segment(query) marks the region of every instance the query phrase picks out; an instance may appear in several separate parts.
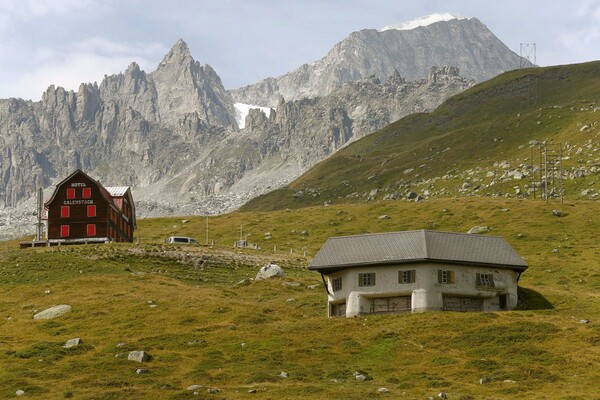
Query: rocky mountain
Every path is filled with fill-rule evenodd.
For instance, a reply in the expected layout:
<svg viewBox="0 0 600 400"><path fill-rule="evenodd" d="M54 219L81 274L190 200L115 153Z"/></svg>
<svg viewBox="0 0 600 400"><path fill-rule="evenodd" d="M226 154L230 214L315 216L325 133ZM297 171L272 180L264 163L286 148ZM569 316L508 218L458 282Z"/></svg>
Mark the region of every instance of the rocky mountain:
<svg viewBox="0 0 600 400"><path fill-rule="evenodd" d="M82 84L76 93L51 85L38 103L11 98L0 101L0 226L11 227L5 235L19 234L18 226L30 228L31 205L27 202L40 186L50 188L76 168L81 168L108 186L129 185L134 187L138 216L199 214L229 211L258 195L286 184L317 163L354 141L412 113L432 111L447 98L473 85L475 80L461 77L456 66L430 65L416 80L401 73L402 62L382 79L376 73L346 83L335 83L326 95L289 99L277 93L277 101L267 114L258 109L250 110L244 124L238 125L235 92L228 92L213 69L194 60L185 42L179 40L152 73L145 73L134 62L122 73L105 77L100 84ZM372 65L381 56L374 49ZM314 82L308 79L307 92ZM492 54L478 58L493 59Z"/></svg>
<svg viewBox="0 0 600 400"><path fill-rule="evenodd" d="M33 202L23 202L34 194L37 187L50 187L75 168L82 168L108 185L133 185L138 215L198 214L227 211L258 195L288 183L309 168L347 144L387 125L405 115L432 110L445 99L473 85L474 81L461 78L458 69L453 67L432 68L426 79L408 82L396 72L383 83L376 76L347 84L328 96L287 102L281 97L278 106L267 115L259 109L251 110L241 131L231 122L229 113L221 114L224 125L210 125L195 112L179 109L179 119L174 123L174 116L161 124L162 105L157 94L160 89L154 74L146 74L135 65L131 65L124 74L108 77L99 85L82 85L77 93L50 86L40 102L34 103L16 99L0 100L0 129L3 156L0 160L3 179L0 183L4 212L0 214L0 226L31 227L32 214L22 212L33 209ZM4 230L6 236L20 230Z"/></svg>
<svg viewBox="0 0 600 400"><path fill-rule="evenodd" d="M100 86L93 84L82 84L77 93L52 86L44 93L39 103L17 99L0 100L0 174L0 206L11 207L34 194L36 187L50 185L54 179L61 179L76 167L91 171L104 181L112 181L135 186L147 186L157 181L166 174L172 174L185 166L189 157L194 157L206 150L208 142L218 141L228 132L236 131L235 113L231 96L224 88L219 77L210 66L200 66L191 56L185 42L179 41L159 65L156 71L147 75L134 63L122 74L105 77Z"/></svg>
<svg viewBox="0 0 600 400"><path fill-rule="evenodd" d="M183 171L162 181L162 189L169 193L175 193L182 202L195 205L194 213L202 212L198 204L211 204L212 208L222 210L239 206L249 199L287 183L301 174L309 168L351 142L379 129L404 116L415 113L431 111L445 99L473 85L474 81L460 77L458 68L451 67L433 67L426 79L411 82L407 82L397 72L383 83L375 77L349 83L327 96L286 102L282 97L276 108L271 110L269 116L257 109L251 111L246 118L245 128L221 141L207 155L201 155ZM149 200L158 210L165 207L159 203L167 199L154 194Z"/></svg>
<svg viewBox="0 0 600 400"><path fill-rule="evenodd" d="M387 79L396 70L408 80L415 80L426 76L431 66L452 65L458 67L463 76L481 82L506 71L519 68L522 59L503 43L482 23L477 19L443 15L433 15L425 24L414 21L397 26L386 27L380 30L368 29L354 32L333 47L324 58L309 64L305 64L290 72L276 78L267 78L254 84L233 90L232 93L237 102L267 106L275 106L280 95L289 100L322 96L340 88L344 83L363 79L373 75L382 80Z"/></svg>

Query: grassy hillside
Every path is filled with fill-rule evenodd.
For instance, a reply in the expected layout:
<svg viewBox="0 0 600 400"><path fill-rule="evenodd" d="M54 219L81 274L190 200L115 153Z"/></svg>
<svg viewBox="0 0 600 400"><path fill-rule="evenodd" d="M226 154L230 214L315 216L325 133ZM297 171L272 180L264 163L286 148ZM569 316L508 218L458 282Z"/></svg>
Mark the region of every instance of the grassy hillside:
<svg viewBox="0 0 600 400"><path fill-rule="evenodd" d="M26 391L23 398L130 399L225 399L338 398L359 399L380 397L422 399L445 391L450 399L598 399L600 348L600 277L596 228L600 223L600 203L573 200L563 204L529 200L472 197L459 199L432 199L421 203L384 201L268 212L241 212L209 219L210 240L216 240L215 248L165 246L164 237L175 234L194 236L204 243L204 218L140 220L139 244L92 245L19 250L15 241L0 244L0 398L13 398L17 389ZM305 266L328 236L422 228L465 231L475 225L491 225L493 234L504 236L531 266L521 277L522 309L510 312L478 313L435 313L368 316L349 319L326 319L326 297L318 274L307 271ZM251 281L260 266L270 260L280 263L287 273L286 279L263 282ZM33 320L34 311L64 303L74 307L69 314L47 321ZM232 251L231 244L239 237L240 224L249 241L260 244L261 250ZM129 350L145 350L154 357L146 365L126 360ZM84 344L71 349L61 348L64 341L81 336ZM358 370L368 373L373 380L358 381L351 375ZM203 385L196 397L185 389L192 384ZM147 368L149 374L135 374L136 368ZM551 214L556 207L563 212L562 218ZM382 386L391 392L386 396L377 393ZM219 388L218 394L208 394L207 388Z"/></svg>
<svg viewBox="0 0 600 400"><path fill-rule="evenodd" d="M474 87L448 100L432 113L411 115L343 149L313 168L288 186L254 199L244 206L242 210L271 210L329 203L363 202L368 199L381 199L387 194L412 190L421 193L431 192L430 197L453 197L459 195L496 196L516 196L517 188L525 194L530 184L528 179L517 180L505 176L506 169L500 164L505 160L513 170L531 164L530 141L561 143L565 147L563 168L572 172L578 168L600 165L599 153L600 61L583 64L511 71ZM566 181L566 195L571 198L581 198L581 189L600 189L595 177L584 177ZM470 190L462 190L463 182L473 184Z"/></svg>

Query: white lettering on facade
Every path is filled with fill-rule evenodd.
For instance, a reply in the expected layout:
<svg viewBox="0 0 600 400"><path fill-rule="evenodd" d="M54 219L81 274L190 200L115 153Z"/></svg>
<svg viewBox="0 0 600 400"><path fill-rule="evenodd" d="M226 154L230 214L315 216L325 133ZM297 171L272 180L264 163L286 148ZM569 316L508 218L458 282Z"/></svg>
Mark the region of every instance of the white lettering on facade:
<svg viewBox="0 0 600 400"><path fill-rule="evenodd" d="M87 186L86 183L82 182L72 182L71 185L71 187L85 187Z"/></svg>
<svg viewBox="0 0 600 400"><path fill-rule="evenodd" d="M93 200L66 200L62 203L65 205L89 205L94 204Z"/></svg>

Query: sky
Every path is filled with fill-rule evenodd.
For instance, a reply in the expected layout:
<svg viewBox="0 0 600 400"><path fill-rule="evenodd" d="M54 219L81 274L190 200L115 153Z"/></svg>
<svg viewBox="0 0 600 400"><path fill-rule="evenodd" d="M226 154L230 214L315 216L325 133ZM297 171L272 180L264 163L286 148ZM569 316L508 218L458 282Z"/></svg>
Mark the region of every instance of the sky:
<svg viewBox="0 0 600 400"><path fill-rule="evenodd" d="M52 84L76 91L82 82L101 82L104 76L123 72L131 62L137 62L146 73L153 70L180 37L186 42L195 60L213 67L228 90L253 83L270 76L280 76L302 65L323 58L333 46L353 32L363 29L378 29L435 13L453 13L477 18L513 51L519 55L522 43L536 43L536 64L543 66L600 60L600 0L297 0L0 0L0 98L19 97L39 102L44 91Z"/></svg>

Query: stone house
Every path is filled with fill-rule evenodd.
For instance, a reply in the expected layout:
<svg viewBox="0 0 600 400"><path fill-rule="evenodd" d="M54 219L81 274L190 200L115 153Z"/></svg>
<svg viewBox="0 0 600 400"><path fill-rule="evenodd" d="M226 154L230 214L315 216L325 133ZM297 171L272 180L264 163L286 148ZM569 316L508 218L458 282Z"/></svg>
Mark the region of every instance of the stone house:
<svg viewBox="0 0 600 400"><path fill-rule="evenodd" d="M493 311L514 309L518 303L517 288L520 275L529 267L512 247L501 237L486 236L425 230L337 237L329 238L316 255L308 269L321 273L328 292L328 315L349 317L364 314L383 313L420 312L434 310L463 311Z"/></svg>

